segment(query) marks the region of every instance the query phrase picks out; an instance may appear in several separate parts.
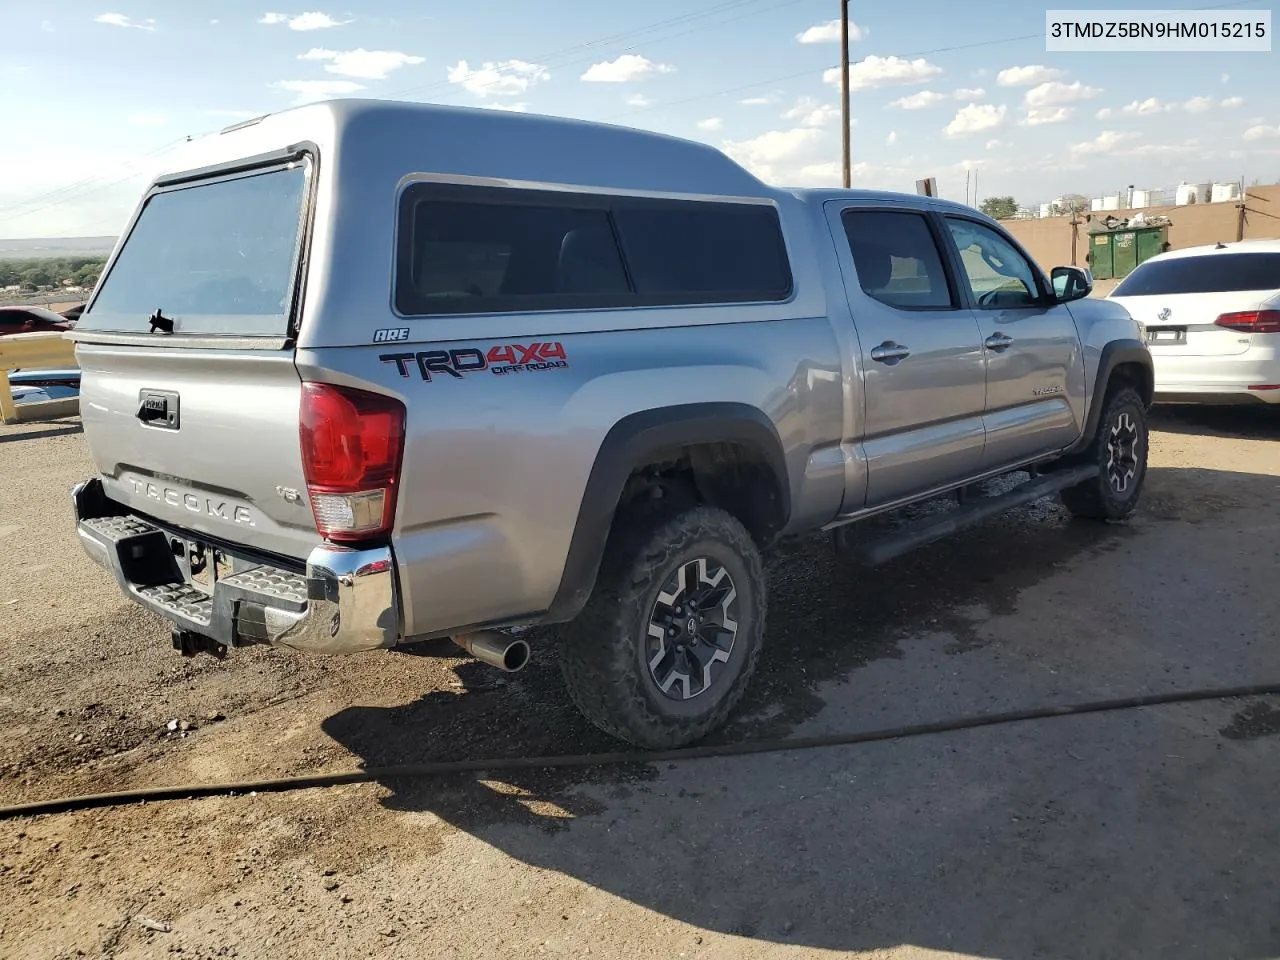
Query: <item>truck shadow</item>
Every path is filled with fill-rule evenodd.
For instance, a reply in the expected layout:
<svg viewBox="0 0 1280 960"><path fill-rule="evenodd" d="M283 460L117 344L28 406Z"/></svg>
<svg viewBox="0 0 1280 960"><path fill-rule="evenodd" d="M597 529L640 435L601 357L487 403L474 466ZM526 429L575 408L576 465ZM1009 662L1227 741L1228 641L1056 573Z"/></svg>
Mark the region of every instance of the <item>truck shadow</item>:
<svg viewBox="0 0 1280 960"><path fill-rule="evenodd" d="M1263 954L1280 944L1267 866L1236 851L1277 848L1280 825L1257 800L1280 788L1280 763L1239 764L1220 752L1177 764L1196 749L1186 727L1150 714L1092 717L839 749L670 764L494 774L491 778L386 779L386 807L430 812L524 863L562 874L697 928L761 940L836 950L873 950L904 944L981 956L1089 957L1103 955L1187 958ZM771 556L771 623L757 680L735 719L713 742L782 737L818 714L832 695L856 702L856 690L833 694L871 663L904 656L904 641L923 632L952 636L940 655L963 657L985 643L972 613L1014 614L1019 595L1068 563L1115 550L1165 523L1210 520L1273 489L1277 478L1158 468L1149 475L1152 508L1126 527L1073 523L1053 501L1045 500L872 571L832 562L827 541L809 538L784 545ZM507 678L470 661L458 660L459 687L393 708L351 707L326 719L325 732L371 767L451 759L618 751L619 745L584 723L566 702L549 652L523 673ZM1223 631L1246 630L1256 610L1224 614ZM1225 727L1238 705L1215 705ZM1280 748L1274 738L1259 738L1258 749Z"/></svg>

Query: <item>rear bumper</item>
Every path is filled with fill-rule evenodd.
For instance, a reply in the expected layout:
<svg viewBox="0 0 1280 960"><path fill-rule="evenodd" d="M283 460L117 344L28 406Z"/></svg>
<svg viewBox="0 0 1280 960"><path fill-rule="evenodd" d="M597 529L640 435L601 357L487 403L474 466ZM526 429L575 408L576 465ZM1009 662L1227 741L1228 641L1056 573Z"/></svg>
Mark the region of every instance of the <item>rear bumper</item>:
<svg viewBox="0 0 1280 960"><path fill-rule="evenodd" d="M124 594L173 623L177 630L211 638L227 646L270 644L318 654L347 654L394 646L400 635L394 563L390 548L352 550L325 543L311 550L304 573L237 557L234 571L203 590L187 580L175 558L170 533L107 499L96 477L72 488L78 535L88 556L112 573Z"/></svg>
<svg viewBox="0 0 1280 960"><path fill-rule="evenodd" d="M1280 350L1268 342L1274 338L1270 335L1258 335L1250 348L1238 354L1222 356L1190 356L1181 354L1177 348L1156 348L1152 350L1155 378L1155 400L1167 402L1208 403L1280 403L1280 389L1250 389L1251 387L1280 385Z"/></svg>

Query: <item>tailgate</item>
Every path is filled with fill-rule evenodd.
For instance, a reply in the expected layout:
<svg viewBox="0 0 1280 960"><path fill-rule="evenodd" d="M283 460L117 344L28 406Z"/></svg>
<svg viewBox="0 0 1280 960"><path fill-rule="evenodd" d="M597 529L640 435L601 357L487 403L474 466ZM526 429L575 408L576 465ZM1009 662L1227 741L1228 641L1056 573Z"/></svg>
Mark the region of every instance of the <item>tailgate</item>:
<svg viewBox="0 0 1280 960"><path fill-rule="evenodd" d="M294 153L255 165L159 185L146 195L73 333L81 370L80 406L86 438L109 496L161 521L219 539L286 556L304 557L319 540L306 492L299 435L301 384L292 348L314 184L311 156Z"/></svg>
<svg viewBox="0 0 1280 960"><path fill-rule="evenodd" d="M281 555L303 559L320 540L307 499L299 441L300 379L290 353L236 352L80 344L78 351L81 367L80 407L86 439L108 496L136 510L176 526ZM163 402L163 416L148 420L147 407L158 410Z"/></svg>

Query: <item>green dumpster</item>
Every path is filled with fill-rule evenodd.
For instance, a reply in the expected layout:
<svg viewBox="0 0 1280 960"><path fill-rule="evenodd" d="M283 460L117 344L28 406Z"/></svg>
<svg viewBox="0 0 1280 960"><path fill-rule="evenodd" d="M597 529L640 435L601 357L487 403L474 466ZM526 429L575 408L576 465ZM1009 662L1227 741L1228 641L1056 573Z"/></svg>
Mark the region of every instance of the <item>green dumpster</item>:
<svg viewBox="0 0 1280 960"><path fill-rule="evenodd" d="M1130 230L1117 230L1112 233L1112 276L1117 279L1125 277L1137 266L1137 246L1134 232Z"/></svg>
<svg viewBox="0 0 1280 960"><path fill-rule="evenodd" d="M1123 279L1139 264L1164 251L1167 239L1168 225L1125 227L1108 230L1104 227L1089 234L1089 264L1095 279Z"/></svg>
<svg viewBox="0 0 1280 960"><path fill-rule="evenodd" d="M1113 235L1108 232L1090 234L1089 240L1089 265L1095 279L1105 280L1114 278L1112 244Z"/></svg>
<svg viewBox="0 0 1280 960"><path fill-rule="evenodd" d="M1163 252L1165 243L1167 239L1167 226L1157 226L1134 229L1137 246L1137 263L1141 263Z"/></svg>

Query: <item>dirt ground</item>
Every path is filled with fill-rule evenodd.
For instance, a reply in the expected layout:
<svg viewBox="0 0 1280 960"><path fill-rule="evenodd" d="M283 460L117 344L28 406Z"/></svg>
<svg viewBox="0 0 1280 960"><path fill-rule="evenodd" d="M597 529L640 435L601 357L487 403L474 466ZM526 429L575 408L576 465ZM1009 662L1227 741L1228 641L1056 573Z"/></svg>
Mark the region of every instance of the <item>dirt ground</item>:
<svg viewBox="0 0 1280 960"><path fill-rule="evenodd" d="M379 783L292 793L176 801L0 822L0 957L529 957L1181 957L1280 957L1280 901L1272 866L1280 847L1274 800L1280 781L1280 699L1204 703L1046 721L849 748L588 771ZM1275 625L1280 611L1280 411L1158 409L1144 506L1127 526L1073 524L1053 501L1043 501L870 572L836 563L823 537L786 544L771 557L770 629L757 683L720 740L819 734L1131 694L1280 681ZM528 670L508 678L439 647L326 661L265 649L187 661L171 650L166 625L123 599L74 541L67 490L92 469L76 420L0 430L0 804L125 787L277 776L418 761L617 750L569 706L543 636Z"/></svg>

